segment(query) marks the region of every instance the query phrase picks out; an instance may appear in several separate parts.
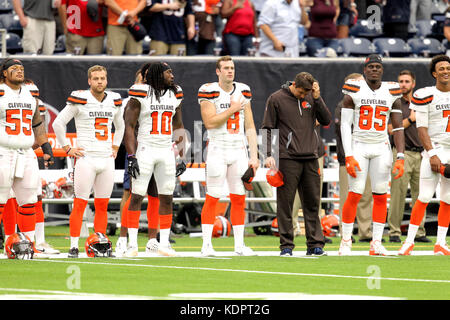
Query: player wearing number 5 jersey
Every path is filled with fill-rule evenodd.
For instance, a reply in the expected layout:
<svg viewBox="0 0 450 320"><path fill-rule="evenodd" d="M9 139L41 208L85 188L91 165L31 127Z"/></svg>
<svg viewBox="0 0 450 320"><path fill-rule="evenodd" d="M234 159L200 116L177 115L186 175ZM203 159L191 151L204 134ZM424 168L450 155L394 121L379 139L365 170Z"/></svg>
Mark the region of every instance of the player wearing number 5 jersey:
<svg viewBox="0 0 450 320"><path fill-rule="evenodd" d="M392 153L387 130L389 119L391 119L395 146L398 152L393 172L398 174L394 178L402 177L404 169L404 140L401 105L401 90L396 82L382 82L383 68L381 58L374 54L367 57L364 66L364 80L348 80L343 87L344 96L341 117L341 133L346 162L346 166L349 177L349 193L342 212L342 238L339 251L339 255L347 255L351 253L351 237L358 204L364 191L367 177L369 174L374 199L372 216L373 224L372 241L370 245L369 255L386 255L387 251L381 243L387 212L387 194L392 164Z"/></svg>
<svg viewBox="0 0 450 320"><path fill-rule="evenodd" d="M179 134L184 138L181 108L183 97L183 92L180 86L174 84L174 76L171 68L166 62L157 62L151 64L146 74L145 84L135 84L129 90L130 98L125 110L125 133L124 142L128 156L128 172L132 178L131 185L131 196L129 205L127 222L129 239L129 246L125 256L136 256L138 252L137 236L141 211L141 203L147 191L150 179L153 174L156 182L160 204L159 208L160 226L160 242L158 248L158 254L168 256L173 256L177 254L170 246L169 239L173 210L172 206L175 183L176 164L172 144L172 136L178 141ZM140 123L136 139L135 130L137 123ZM182 150L180 156L184 155Z"/></svg>
<svg viewBox="0 0 450 320"><path fill-rule="evenodd" d="M88 82L91 89L74 91L68 97L66 107L59 113L53 124L53 128L58 142L69 156L75 157L74 178L74 198L73 207L70 217L70 229L71 243L68 258L78 258L78 242L81 230L83 216L92 188L94 192L94 203L95 209L94 232L106 233L107 221L107 206L112 192L114 181L115 159L124 134L124 126L122 106L122 100L120 94L106 90L107 82L107 69L97 65L88 69ZM71 147L66 137L66 125L74 118L77 136L77 146ZM112 136L112 123L116 130L113 138Z"/></svg>
<svg viewBox="0 0 450 320"><path fill-rule="evenodd" d="M407 237L399 251L399 255L409 255L414 246L414 240L420 224L424 216L427 205L434 195L438 183L440 182L440 205L438 213L438 226L436 242L434 249L435 255L450 255L450 250L446 242L446 237L450 220L450 179L440 175L443 165L450 163L450 58L445 55L440 55L433 58L430 65L430 73L436 80L436 85L419 89L412 96L410 108L416 111L416 123L419 137L425 150L423 154L420 171L419 195L412 210Z"/></svg>
<svg viewBox="0 0 450 320"><path fill-rule="evenodd" d="M211 241L217 202L223 194L223 186L227 181L231 204L231 221L233 228L235 243L235 253L239 255L254 255L253 250L244 245L245 206L245 188L241 178L250 165L255 172L259 166L259 161L257 155L257 145L256 134L251 107L251 92L249 87L245 84L234 81L235 73L234 63L229 55L219 58L216 64L216 73L218 77L218 82L204 84L199 88L198 97L203 121L208 133L208 142L206 160L206 198L201 214L203 241L202 256L215 256ZM246 135L250 151L250 160L248 156Z"/></svg>

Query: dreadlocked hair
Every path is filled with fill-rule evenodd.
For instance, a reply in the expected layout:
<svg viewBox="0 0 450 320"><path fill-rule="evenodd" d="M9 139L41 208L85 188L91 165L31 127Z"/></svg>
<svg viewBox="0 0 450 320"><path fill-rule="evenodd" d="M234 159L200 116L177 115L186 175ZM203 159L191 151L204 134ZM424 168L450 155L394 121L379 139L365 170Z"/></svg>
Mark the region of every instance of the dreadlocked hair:
<svg viewBox="0 0 450 320"><path fill-rule="evenodd" d="M6 78L3 73L4 69L5 71L5 65L10 61L14 59L12 58L7 58L5 59L4 59L0 66L0 83L5 83Z"/></svg>
<svg viewBox="0 0 450 320"><path fill-rule="evenodd" d="M151 95L155 94L154 95L159 103L161 97L167 89L171 90L175 95L176 91L176 85L168 86L166 85L164 79L164 74L163 76L164 70L163 65L160 61L156 63L152 63L149 67L145 79L145 83L151 87Z"/></svg>

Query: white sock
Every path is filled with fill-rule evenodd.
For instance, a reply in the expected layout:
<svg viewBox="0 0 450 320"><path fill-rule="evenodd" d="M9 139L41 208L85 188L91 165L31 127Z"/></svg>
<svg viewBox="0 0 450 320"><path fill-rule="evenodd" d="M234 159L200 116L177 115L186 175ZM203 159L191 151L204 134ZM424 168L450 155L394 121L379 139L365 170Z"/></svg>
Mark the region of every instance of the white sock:
<svg viewBox="0 0 450 320"><path fill-rule="evenodd" d="M138 228L128 228L129 242L129 247L136 247L137 249L138 245L137 239L138 233Z"/></svg>
<svg viewBox="0 0 450 320"><path fill-rule="evenodd" d="M160 242L161 246L166 247L170 246L169 245L170 228L166 228L168 229L160 229Z"/></svg>
<svg viewBox="0 0 450 320"><path fill-rule="evenodd" d="M44 222L39 222L41 223L36 223L35 230L36 244L41 244L45 242L45 241Z"/></svg>
<svg viewBox="0 0 450 320"><path fill-rule="evenodd" d="M34 231L24 232L24 234L29 238L31 242L35 242L35 231L33 230Z"/></svg>
<svg viewBox="0 0 450 320"><path fill-rule="evenodd" d="M202 231L203 246L208 246L208 245L212 246L212 238L213 224L203 224L201 225Z"/></svg>
<svg viewBox="0 0 450 320"><path fill-rule="evenodd" d="M127 238L126 236L124 237L119 237L118 239L118 243L122 244L122 243L126 245L127 243Z"/></svg>
<svg viewBox="0 0 450 320"><path fill-rule="evenodd" d="M414 240L417 233L419 227L418 225L414 225L410 223L408 229L407 237L405 241L406 242L410 243L414 243Z"/></svg>
<svg viewBox="0 0 450 320"><path fill-rule="evenodd" d="M446 243L446 237L448 229L444 227L438 226L436 242L436 244L443 245L447 244Z"/></svg>
<svg viewBox="0 0 450 320"><path fill-rule="evenodd" d="M373 222L373 229L372 240L375 241L381 241L382 239L384 229L385 225L386 224L382 223Z"/></svg>
<svg viewBox="0 0 450 320"><path fill-rule="evenodd" d="M71 248L78 248L79 246L79 237L71 237Z"/></svg>
<svg viewBox="0 0 450 320"><path fill-rule="evenodd" d="M353 229L354 223L343 223L342 221L342 239L346 241L350 240L353 232Z"/></svg>
<svg viewBox="0 0 450 320"><path fill-rule="evenodd" d="M235 225L237 226L233 226L233 233L234 237L235 249L240 248L244 246L244 229L245 225Z"/></svg>

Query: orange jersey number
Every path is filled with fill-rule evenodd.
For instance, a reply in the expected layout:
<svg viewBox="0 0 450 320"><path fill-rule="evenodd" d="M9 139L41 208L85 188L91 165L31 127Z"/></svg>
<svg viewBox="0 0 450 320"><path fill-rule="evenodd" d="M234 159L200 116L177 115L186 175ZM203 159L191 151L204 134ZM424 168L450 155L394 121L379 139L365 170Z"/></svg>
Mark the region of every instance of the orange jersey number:
<svg viewBox="0 0 450 320"><path fill-rule="evenodd" d="M155 111L151 113L152 123L152 129L150 133L151 134L156 134L171 135L172 133L172 127L171 122L173 113L169 111L166 111L161 114L161 129L159 133L158 129L159 117L159 112Z"/></svg>
<svg viewBox="0 0 450 320"><path fill-rule="evenodd" d="M372 106L368 105L364 105L360 107L359 128L363 130L370 130L372 127L372 123L374 128L378 131L384 131L386 127L386 114L382 114L382 112L386 112L390 109L388 107L376 106L375 111L375 119L381 120L381 124L372 121L374 111Z"/></svg>
<svg viewBox="0 0 450 320"><path fill-rule="evenodd" d="M108 118L96 118L95 121L95 136L98 140L103 141L107 140L108 138Z"/></svg>
<svg viewBox="0 0 450 320"><path fill-rule="evenodd" d="M6 127L6 133L9 135L19 135L22 128L22 132L27 136L30 136L32 131L31 126L32 121L31 117L26 116L32 116L33 111L28 109L6 109L6 122L13 125L13 127L9 126ZM20 113L22 114L20 118Z"/></svg>
<svg viewBox="0 0 450 320"><path fill-rule="evenodd" d="M446 132L450 132L450 110L444 110L443 113L443 118L447 118L448 120L446 130Z"/></svg>
<svg viewBox="0 0 450 320"><path fill-rule="evenodd" d="M235 134L239 133L239 112L235 112L233 116L228 119L227 124L227 129L230 134Z"/></svg>

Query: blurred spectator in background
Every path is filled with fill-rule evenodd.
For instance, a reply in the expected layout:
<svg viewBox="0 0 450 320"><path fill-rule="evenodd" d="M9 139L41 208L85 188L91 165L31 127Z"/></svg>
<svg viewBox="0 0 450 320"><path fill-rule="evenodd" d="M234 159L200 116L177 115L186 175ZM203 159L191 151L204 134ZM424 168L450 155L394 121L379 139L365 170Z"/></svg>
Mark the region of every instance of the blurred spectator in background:
<svg viewBox="0 0 450 320"><path fill-rule="evenodd" d="M187 41L187 55L203 54L212 55L214 54L214 50L216 43L216 17L218 14L220 9L215 5L219 2L216 0L194 0L192 6L195 16L196 36L192 39Z"/></svg>
<svg viewBox="0 0 450 320"><path fill-rule="evenodd" d="M411 0L378 0L379 3L383 4L382 23L383 21L383 32L385 37L400 38L406 41L408 38L408 29L410 18L410 6Z"/></svg>
<svg viewBox="0 0 450 320"><path fill-rule="evenodd" d="M148 29L148 33L151 39L150 46L150 52L156 55L162 55L166 54L177 55L186 55L186 42L193 39L195 35L195 17L192 8L191 0L169 0L168 4L165 0L155 0L151 3L149 11L153 13Z"/></svg>
<svg viewBox="0 0 450 320"><path fill-rule="evenodd" d="M59 14L65 37L66 52L79 55L88 54L101 54L103 50L105 32L102 19L104 0L92 0L88 1L82 0L62 0L59 10Z"/></svg>
<svg viewBox="0 0 450 320"><path fill-rule="evenodd" d="M125 49L125 54L141 54L143 49L141 41L136 41L127 26L132 25L138 21L137 15L146 7L146 0L104 0L105 4L108 8L107 42L107 54L114 55L122 55Z"/></svg>
<svg viewBox="0 0 450 320"><path fill-rule="evenodd" d="M443 30L443 34L445 38L446 40L447 38L446 49L446 50L450 50L450 7L448 7L445 13L445 18ZM449 54L448 52L447 55Z"/></svg>
<svg viewBox="0 0 450 320"><path fill-rule="evenodd" d="M248 55L249 49L253 48L253 37L259 37L259 33L256 24L257 24L254 6L251 0L224 0L221 10L221 17L227 19L223 34L224 53L234 56L241 55Z"/></svg>
<svg viewBox="0 0 450 320"><path fill-rule="evenodd" d="M416 21L425 20L430 20L431 18L432 4L432 0L411 0L410 5L410 18L409 22L408 31L410 33L416 33L417 31L416 25Z"/></svg>
<svg viewBox="0 0 450 320"><path fill-rule="evenodd" d="M358 17L357 4L356 6L355 0L340 0L339 4L340 8L340 12L337 21L337 38L348 38L349 34L349 29L355 24Z"/></svg>
<svg viewBox="0 0 450 320"><path fill-rule="evenodd" d="M330 48L337 52L339 45L337 38L337 28L336 24L340 11L339 0L312 0L313 4L310 8L310 16L311 24L308 30L308 36L306 44L307 50L309 56L317 56L322 48Z"/></svg>
<svg viewBox="0 0 450 320"><path fill-rule="evenodd" d="M41 53L45 55L52 55L55 47L56 31L56 25L53 10L55 8L59 8L62 0L12 0L14 10L19 17L19 21L23 29L22 44L24 53Z"/></svg>
<svg viewBox="0 0 450 320"><path fill-rule="evenodd" d="M299 24L309 26L309 19L305 9L306 0L266 0L258 19L258 26L262 32L260 33L261 37L261 41L259 49L260 56L283 57L299 57L299 41L298 32Z"/></svg>

